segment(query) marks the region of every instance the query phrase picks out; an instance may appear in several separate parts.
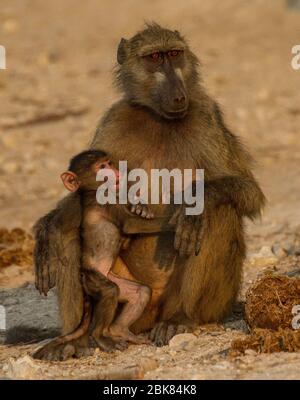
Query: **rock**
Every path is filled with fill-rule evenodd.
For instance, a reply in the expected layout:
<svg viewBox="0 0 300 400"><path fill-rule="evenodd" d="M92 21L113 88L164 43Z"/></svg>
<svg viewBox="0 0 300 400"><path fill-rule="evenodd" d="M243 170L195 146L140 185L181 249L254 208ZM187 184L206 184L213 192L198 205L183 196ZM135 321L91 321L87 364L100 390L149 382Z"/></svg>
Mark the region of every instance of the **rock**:
<svg viewBox="0 0 300 400"><path fill-rule="evenodd" d="M257 352L255 350L251 349L246 349L245 351L245 355L252 356L258 355L257 354Z"/></svg>
<svg viewBox="0 0 300 400"><path fill-rule="evenodd" d="M176 335L170 340L169 345L172 349L173 348L187 349L193 345L194 345L197 340L197 338L194 334L190 333L182 333L184 334L180 334Z"/></svg>
<svg viewBox="0 0 300 400"><path fill-rule="evenodd" d="M27 355L25 356L20 358L15 360L16 359L11 358L9 359L8 368L8 375L10 378L17 379L37 379L38 375L41 370L40 366L30 357Z"/></svg>
<svg viewBox="0 0 300 400"><path fill-rule="evenodd" d="M226 332L228 327L229 329L230 330L236 330L241 331L245 333L249 333L249 329L247 324L245 320L243 319L239 319L241 320L230 321L224 324L226 328Z"/></svg>
<svg viewBox="0 0 300 400"><path fill-rule="evenodd" d="M288 254L286 252L280 243L277 243L273 245L271 249L272 249L272 253L276 256L280 258L284 257Z"/></svg>
<svg viewBox="0 0 300 400"><path fill-rule="evenodd" d="M146 372L154 370L158 368L159 366L159 364L157 360L152 358L142 358L139 363L139 364L142 368L144 372Z"/></svg>
<svg viewBox="0 0 300 400"><path fill-rule="evenodd" d="M258 265L265 265L277 263L278 259L278 258L273 252L270 246L263 246L258 253L255 253L249 256L248 255L248 259L251 264Z"/></svg>
<svg viewBox="0 0 300 400"><path fill-rule="evenodd" d="M295 256L293 255L299 256L300 254L300 245L294 243L290 243L283 246L285 247L283 248L286 254L290 256Z"/></svg>

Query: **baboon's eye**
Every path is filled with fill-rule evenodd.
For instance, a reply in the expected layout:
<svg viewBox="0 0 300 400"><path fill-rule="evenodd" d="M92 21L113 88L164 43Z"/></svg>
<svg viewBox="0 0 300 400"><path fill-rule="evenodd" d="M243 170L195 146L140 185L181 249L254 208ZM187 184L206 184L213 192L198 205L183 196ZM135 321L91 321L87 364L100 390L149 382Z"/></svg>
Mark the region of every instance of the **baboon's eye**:
<svg viewBox="0 0 300 400"><path fill-rule="evenodd" d="M148 56L152 59L151 60L155 61L159 61L160 57L161 59L161 54L159 52L155 52L153 53Z"/></svg>
<svg viewBox="0 0 300 400"><path fill-rule="evenodd" d="M178 50L172 50L168 52L168 55L171 57L177 57L180 53L180 51Z"/></svg>

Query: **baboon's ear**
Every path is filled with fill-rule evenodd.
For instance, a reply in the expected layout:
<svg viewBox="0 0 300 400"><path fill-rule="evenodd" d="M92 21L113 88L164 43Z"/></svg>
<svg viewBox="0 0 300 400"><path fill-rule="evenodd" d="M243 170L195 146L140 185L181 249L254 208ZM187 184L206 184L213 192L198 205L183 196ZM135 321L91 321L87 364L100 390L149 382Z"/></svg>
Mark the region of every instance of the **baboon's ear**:
<svg viewBox="0 0 300 400"><path fill-rule="evenodd" d="M120 65L125 61L127 53L127 40L123 38L122 38L119 44L117 54L117 60Z"/></svg>

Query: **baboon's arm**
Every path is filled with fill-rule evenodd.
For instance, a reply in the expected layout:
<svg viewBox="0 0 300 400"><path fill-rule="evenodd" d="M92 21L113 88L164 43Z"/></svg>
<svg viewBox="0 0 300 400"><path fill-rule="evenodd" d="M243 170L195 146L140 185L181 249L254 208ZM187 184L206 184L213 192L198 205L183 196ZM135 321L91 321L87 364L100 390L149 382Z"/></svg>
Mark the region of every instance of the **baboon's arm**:
<svg viewBox="0 0 300 400"><path fill-rule="evenodd" d="M260 215L261 211L265 204L265 197L254 177L251 171L252 159L239 141L237 137L231 133L225 125L221 111L216 103L212 103L212 108L211 123L207 130L207 137L214 138L208 148L213 148L215 158L214 172L204 166L205 174L208 172L208 177L205 181L204 196L204 211L202 215L185 215L185 209L184 205L178 215L175 232L175 239L174 246L179 252L181 256L188 256L192 254L199 254L203 232L205 224L205 218L218 207L222 205L229 204L234 208L239 216L245 216L253 219ZM203 159L200 158L198 163L203 165Z"/></svg>
<svg viewBox="0 0 300 400"><path fill-rule="evenodd" d="M209 207L217 207L221 205L230 203L237 211L238 215L247 217L253 219L259 216L265 203L265 197L256 181L253 177L241 176L225 176L205 183L205 191L204 202L209 204Z"/></svg>
<svg viewBox="0 0 300 400"><path fill-rule="evenodd" d="M56 273L58 268L62 267L61 263L65 264L67 255L64 254L64 242L63 237L70 237L75 235L79 237L79 229L81 222L81 207L79 194L75 193L67 196L58 203L57 207L41 218L36 223L33 228L35 239L34 255L33 257L35 272L35 284L40 293L46 295L48 291L56 285ZM78 254L75 248L73 254ZM74 244L80 241L73 241Z"/></svg>
<svg viewBox="0 0 300 400"><path fill-rule="evenodd" d="M217 104L215 102L214 109L214 119L217 130L223 135L224 141L224 169L227 169L226 173L213 178L205 183L205 189L206 193L205 200L215 208L222 204L230 203L236 210L238 215L247 217L253 219L259 216L265 204L266 200L264 195L253 175L251 171L253 162L252 158L236 136L232 134L225 124L222 113Z"/></svg>

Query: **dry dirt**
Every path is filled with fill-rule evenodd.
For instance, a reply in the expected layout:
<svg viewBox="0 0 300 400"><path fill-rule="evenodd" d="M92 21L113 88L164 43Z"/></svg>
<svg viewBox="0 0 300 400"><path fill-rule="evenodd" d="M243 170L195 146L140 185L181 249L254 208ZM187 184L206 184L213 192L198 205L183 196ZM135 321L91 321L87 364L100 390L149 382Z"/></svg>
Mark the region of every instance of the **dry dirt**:
<svg viewBox="0 0 300 400"><path fill-rule="evenodd" d="M47 2L40 0L1 0L0 17L0 44L7 48L7 69L0 72L0 226L9 229L16 227L29 230L36 219L54 205L64 193L59 177L71 156L87 147L100 116L119 95L113 87L112 72L116 57L116 47L120 38L129 36L142 27L145 20L153 20L181 31L189 38L191 46L202 62L202 74L208 90L223 106L228 124L246 143L257 161L255 172L268 198L268 205L261 221L247 224L249 252L241 295L242 300L246 289L263 272L272 270L292 276L299 276L300 234L300 72L291 68L291 48L300 42L300 12L286 10L284 0L229 0L225 1L173 0L158 1L54 0ZM257 354L251 351L243 357L231 358L228 354L231 341L246 334L247 327L239 314L222 325L201 327L192 335L177 338L171 345L160 348L149 346L131 346L127 351L110 355L99 352L89 358L61 363L34 362L25 355L33 349L33 344L20 345L15 343L54 335L58 327L55 297L53 292L48 300L41 299L31 284L19 289L22 284L33 281L31 266L12 265L0 269L0 303L6 307L11 327L19 326L17 337L10 335L10 345L0 346L0 376L16 378L62 378L103 377L103 371L108 371L107 376L119 377L123 370L126 377L206 379L300 379L300 353Z"/></svg>

